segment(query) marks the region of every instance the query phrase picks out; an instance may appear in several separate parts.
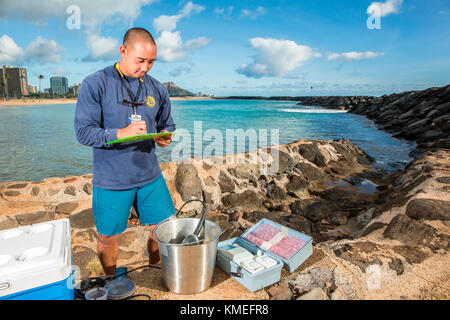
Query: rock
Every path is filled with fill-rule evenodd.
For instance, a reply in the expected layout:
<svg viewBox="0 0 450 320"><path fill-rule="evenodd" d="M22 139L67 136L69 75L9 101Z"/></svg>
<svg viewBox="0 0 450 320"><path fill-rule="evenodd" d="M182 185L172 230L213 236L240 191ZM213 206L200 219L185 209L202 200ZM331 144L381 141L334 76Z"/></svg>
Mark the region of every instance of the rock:
<svg viewBox="0 0 450 320"><path fill-rule="evenodd" d="M42 222L50 221L54 219L55 218L55 214L54 212L44 211L41 211L33 213L28 213L16 214L15 217L19 224L23 226Z"/></svg>
<svg viewBox="0 0 450 320"><path fill-rule="evenodd" d="M296 299L299 300L328 300L328 297L325 291L321 288L314 288L314 289L298 298Z"/></svg>
<svg viewBox="0 0 450 320"><path fill-rule="evenodd" d="M305 210L307 206L315 202L315 199L299 199L301 200L297 200L289 205L292 213L296 215L302 215L302 217L305 213Z"/></svg>
<svg viewBox="0 0 450 320"><path fill-rule="evenodd" d="M87 247L80 246L76 246L72 248L72 253L73 265L79 267L81 271L81 279L85 279L88 278L91 273L88 269L87 267L89 263L96 259L98 259L97 256L96 252L95 252L91 249Z"/></svg>
<svg viewBox="0 0 450 320"><path fill-rule="evenodd" d="M405 214L410 217L416 219L439 220L450 220L450 201L446 201L433 199L418 198L420 199L415 199L409 202L406 209Z"/></svg>
<svg viewBox="0 0 450 320"><path fill-rule="evenodd" d="M361 235L362 237L367 235L378 229L382 228L387 225L387 224L380 222L375 222L371 224L364 229Z"/></svg>
<svg viewBox="0 0 450 320"><path fill-rule="evenodd" d="M391 258L391 260L389 263L389 267L393 270L397 272L397 275L399 275L403 274L404 270L404 268L403 264L401 260L397 258Z"/></svg>
<svg viewBox="0 0 450 320"><path fill-rule="evenodd" d="M233 180L223 171L221 169L219 177L219 181L218 183L222 193L227 192L234 192L235 188L235 184Z"/></svg>
<svg viewBox="0 0 450 320"><path fill-rule="evenodd" d="M86 194L91 195L93 190L93 185L90 183L86 183L85 185L84 183L83 190Z"/></svg>
<svg viewBox="0 0 450 320"><path fill-rule="evenodd" d="M442 176L444 177L440 177L436 178L436 181L440 183L446 184L450 184L450 176Z"/></svg>
<svg viewBox="0 0 450 320"><path fill-rule="evenodd" d="M75 214L71 214L69 217L71 227L74 228L88 228L95 227L95 222L92 209L90 208Z"/></svg>
<svg viewBox="0 0 450 320"><path fill-rule="evenodd" d="M426 127L422 133L418 135L417 139L417 143L419 144L435 140L439 138L443 138L448 137L448 134L444 133L442 130L438 129L432 129L432 127L428 127L427 129Z"/></svg>
<svg viewBox="0 0 450 320"><path fill-rule="evenodd" d="M294 290L296 291L298 295L302 295L307 292L312 288L313 284L313 279L310 273L300 273L295 276L295 278L289 281L289 284L293 286Z"/></svg>
<svg viewBox="0 0 450 320"><path fill-rule="evenodd" d="M18 222L14 219L8 216L6 216L2 215L4 216L0 216L0 231L3 230L19 227L19 226Z"/></svg>
<svg viewBox="0 0 450 320"><path fill-rule="evenodd" d="M420 250L416 248L410 246L404 245L400 245L402 246L394 246L393 249L394 252L403 256L408 263L413 264L418 264L424 261L428 256L427 254Z"/></svg>
<svg viewBox="0 0 450 320"><path fill-rule="evenodd" d="M324 242L329 240L329 237L325 235L321 234L317 232L312 232L310 236L313 238L313 244L318 244L316 243Z"/></svg>
<svg viewBox="0 0 450 320"><path fill-rule="evenodd" d="M74 186L69 186L65 188L64 193L69 195L76 196L76 190Z"/></svg>
<svg viewBox="0 0 450 320"><path fill-rule="evenodd" d="M312 224L307 218L300 216L291 216L288 218L288 222L289 222L287 226L297 231L310 235L312 232Z"/></svg>
<svg viewBox="0 0 450 320"><path fill-rule="evenodd" d="M431 242L435 236L435 230L434 228L416 220L409 217L403 214L399 214L393 218L383 233L383 236L386 238L398 240L403 242L406 244L414 247L426 243Z"/></svg>
<svg viewBox="0 0 450 320"><path fill-rule="evenodd" d="M64 202L66 203L61 203L56 206L55 211L56 213L60 213L64 214L69 215L77 209L79 205L78 204L77 202Z"/></svg>
<svg viewBox="0 0 450 320"><path fill-rule="evenodd" d="M251 223L255 224L256 223L263 218L271 220L278 223L284 224L286 225L287 218L291 215L287 212L269 211L257 211L247 212L247 211L243 213L242 218L246 220Z"/></svg>
<svg viewBox="0 0 450 320"><path fill-rule="evenodd" d="M316 267L309 270L309 274L311 275L312 279L312 286L314 287L318 287L325 288L333 283L333 271L320 267Z"/></svg>
<svg viewBox="0 0 450 320"><path fill-rule="evenodd" d="M232 167L228 168L228 172L233 176L239 179L246 179L252 181L257 181L261 175L261 169L259 165L253 164L243 164L241 165L237 165L236 167Z"/></svg>
<svg viewBox="0 0 450 320"><path fill-rule="evenodd" d="M291 180L290 181L286 186L286 190L291 193L295 194L297 197L301 197L307 195L308 193L309 182L304 178L299 176L292 176Z"/></svg>
<svg viewBox="0 0 450 320"><path fill-rule="evenodd" d="M8 184L7 189L21 189L25 188L28 184L29 183L18 183L20 184L15 184L9 185Z"/></svg>
<svg viewBox="0 0 450 320"><path fill-rule="evenodd" d="M21 193L18 191L12 190L14 191L7 191L3 193L3 195L7 196L16 197L14 196L19 196Z"/></svg>
<svg viewBox="0 0 450 320"><path fill-rule="evenodd" d="M362 229L367 225L369 224L373 217L374 208L371 208L365 212L356 216L358 228L361 229Z"/></svg>
<svg viewBox="0 0 450 320"><path fill-rule="evenodd" d="M363 241L365 242L360 242L348 244L344 244L343 246L339 247L334 250L335 255L342 259L346 260L354 264L360 268L362 272L365 272L368 266L374 264L383 265L376 254L373 254L373 251L377 250L377 245L368 241Z"/></svg>
<svg viewBox="0 0 450 320"><path fill-rule="evenodd" d="M187 201L193 199L202 199L202 191L203 189L201 183L197 170L194 165L182 163L178 165L175 181L177 190L181 196L183 201Z"/></svg>
<svg viewBox="0 0 450 320"><path fill-rule="evenodd" d="M137 236L135 231L127 231L119 235L118 239L119 243L119 246L126 247L130 246L136 238Z"/></svg>
<svg viewBox="0 0 450 320"><path fill-rule="evenodd" d="M217 185L217 184L214 179L213 177L209 176L205 179L205 185L211 187L216 187Z"/></svg>
<svg viewBox="0 0 450 320"><path fill-rule="evenodd" d="M270 297L270 300L290 300L294 296L293 295L289 287L284 285L279 285L270 288L267 291Z"/></svg>
<svg viewBox="0 0 450 320"><path fill-rule="evenodd" d="M310 220L314 222L331 217L339 213L340 209L336 202L332 201L319 200L305 207L303 215Z"/></svg>
<svg viewBox="0 0 450 320"><path fill-rule="evenodd" d="M248 210L255 210L268 211L264 205L262 200L258 197L256 193L250 190L247 190L241 193L232 193L223 197L222 198L222 203L226 206L241 208Z"/></svg>
<svg viewBox="0 0 450 320"><path fill-rule="evenodd" d="M310 162L316 164L319 168L323 168L326 164L326 160L325 158L320 152L319 148L314 144L303 144L299 146L299 152L303 157L304 158Z"/></svg>
<svg viewBox="0 0 450 320"><path fill-rule="evenodd" d="M288 198L286 193L285 193L283 189L281 189L278 185L273 182L271 182L266 186L267 192L267 194L270 200L276 203L287 199Z"/></svg>
<svg viewBox="0 0 450 320"><path fill-rule="evenodd" d="M79 232L75 234L72 240L72 243L76 243L82 241L89 242L93 242L93 241L98 239L98 234L92 229L88 229Z"/></svg>
<svg viewBox="0 0 450 320"><path fill-rule="evenodd" d="M63 182L65 184L77 181L79 179L76 177L71 177L73 178L64 179Z"/></svg>
<svg viewBox="0 0 450 320"><path fill-rule="evenodd" d="M30 194L33 196L37 196L39 194L40 190L40 188L36 186L32 188Z"/></svg>
<svg viewBox="0 0 450 320"><path fill-rule="evenodd" d="M310 181L318 180L322 180L324 175L323 171L309 163L305 162L300 162L294 167L300 170L301 174L305 177Z"/></svg>
<svg viewBox="0 0 450 320"><path fill-rule="evenodd" d="M344 200L353 201L355 200L355 195L359 192L358 188L351 186L338 186L327 189L321 193L320 194L321 198L331 201L340 201Z"/></svg>
<svg viewBox="0 0 450 320"><path fill-rule="evenodd" d="M288 154L282 151L279 151L279 167L278 172L281 173L290 173L294 167L295 163L293 157Z"/></svg>
<svg viewBox="0 0 450 320"><path fill-rule="evenodd" d="M222 234L219 239L219 241L222 241L237 237L240 237L243 233L244 231L234 227L232 228L226 229Z"/></svg>

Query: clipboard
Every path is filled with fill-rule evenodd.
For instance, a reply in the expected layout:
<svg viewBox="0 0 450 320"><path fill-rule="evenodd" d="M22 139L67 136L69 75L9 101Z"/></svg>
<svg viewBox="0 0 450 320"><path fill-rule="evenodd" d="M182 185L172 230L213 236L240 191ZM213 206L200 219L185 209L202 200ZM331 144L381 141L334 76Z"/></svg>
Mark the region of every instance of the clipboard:
<svg viewBox="0 0 450 320"><path fill-rule="evenodd" d="M145 140L149 140L155 138L153 137L169 135L179 133L181 133L176 131L174 132L168 132L154 133L146 134L142 135L130 136L105 143L105 145L120 143L127 142L140 141Z"/></svg>

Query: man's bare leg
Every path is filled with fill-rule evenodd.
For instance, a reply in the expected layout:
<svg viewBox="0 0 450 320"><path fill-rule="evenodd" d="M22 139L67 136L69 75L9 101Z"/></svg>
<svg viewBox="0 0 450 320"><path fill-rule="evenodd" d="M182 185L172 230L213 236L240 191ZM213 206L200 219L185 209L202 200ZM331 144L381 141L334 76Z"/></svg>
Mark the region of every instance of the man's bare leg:
<svg viewBox="0 0 450 320"><path fill-rule="evenodd" d="M150 230L147 246L149 257L149 264L158 264L162 261L160 261L159 248L157 243L152 237L152 233L154 229L157 225L155 223L154 225L150 225L149 231Z"/></svg>
<svg viewBox="0 0 450 320"><path fill-rule="evenodd" d="M100 235L97 244L97 253L102 266L104 271L107 276L115 276L116 265L118 256L118 235L112 236L104 236Z"/></svg>

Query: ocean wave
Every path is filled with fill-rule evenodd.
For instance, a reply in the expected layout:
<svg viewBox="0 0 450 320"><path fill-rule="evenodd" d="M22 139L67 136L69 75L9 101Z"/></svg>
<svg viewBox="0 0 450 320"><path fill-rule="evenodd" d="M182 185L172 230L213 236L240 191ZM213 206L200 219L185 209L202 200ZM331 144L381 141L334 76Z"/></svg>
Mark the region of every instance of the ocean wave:
<svg viewBox="0 0 450 320"><path fill-rule="evenodd" d="M347 110L340 110L322 109L279 109L279 111L285 112L304 113L325 113L323 114L330 113L347 113Z"/></svg>

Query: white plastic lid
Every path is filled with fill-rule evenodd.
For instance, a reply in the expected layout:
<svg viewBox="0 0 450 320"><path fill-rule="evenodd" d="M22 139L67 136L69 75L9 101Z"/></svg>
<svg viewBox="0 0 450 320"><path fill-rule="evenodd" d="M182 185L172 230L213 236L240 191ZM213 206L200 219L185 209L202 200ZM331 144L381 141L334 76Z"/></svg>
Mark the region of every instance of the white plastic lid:
<svg viewBox="0 0 450 320"><path fill-rule="evenodd" d="M60 219L52 221L21 227L0 231L0 296L4 296L34 288L66 279L70 275L72 270L71 259L71 244L70 223L68 219ZM9 282L9 286L1 285Z"/></svg>

